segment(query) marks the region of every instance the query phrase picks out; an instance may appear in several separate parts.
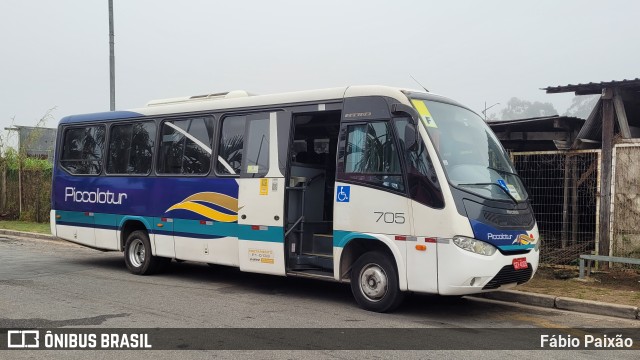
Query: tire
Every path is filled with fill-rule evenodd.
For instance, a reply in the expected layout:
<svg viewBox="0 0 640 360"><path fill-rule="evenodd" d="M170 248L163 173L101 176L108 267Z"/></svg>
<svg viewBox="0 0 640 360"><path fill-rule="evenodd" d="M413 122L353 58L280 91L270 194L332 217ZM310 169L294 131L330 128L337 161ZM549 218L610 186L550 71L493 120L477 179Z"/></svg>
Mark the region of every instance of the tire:
<svg viewBox="0 0 640 360"><path fill-rule="evenodd" d="M166 267L171 259L153 256L152 253L149 237L146 231L138 230L131 233L126 240L124 252L125 263L130 272L137 275L149 275L158 272Z"/></svg>
<svg viewBox="0 0 640 360"><path fill-rule="evenodd" d="M377 312L390 312L397 308L401 303L404 298L404 293L400 291L397 270L395 264L388 256L381 252L376 251L372 251L364 254L357 259L351 271L350 281L352 292L359 306L366 310Z"/></svg>

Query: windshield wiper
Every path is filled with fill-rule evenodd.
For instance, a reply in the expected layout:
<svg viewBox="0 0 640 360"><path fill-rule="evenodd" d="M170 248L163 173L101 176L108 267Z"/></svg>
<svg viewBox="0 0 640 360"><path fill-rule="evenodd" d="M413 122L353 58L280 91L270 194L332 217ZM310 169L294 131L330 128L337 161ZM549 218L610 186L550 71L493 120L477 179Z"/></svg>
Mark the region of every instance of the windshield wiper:
<svg viewBox="0 0 640 360"><path fill-rule="evenodd" d="M519 177L516 173L501 169L489 166L487 166L487 169L493 170L500 173L504 173L512 175L515 175Z"/></svg>
<svg viewBox="0 0 640 360"><path fill-rule="evenodd" d="M516 198L512 195L508 189L506 189L497 183L468 183L466 184L458 184L458 186L480 186L493 185L497 186L506 193L509 197L509 198L513 200L517 206L518 202Z"/></svg>

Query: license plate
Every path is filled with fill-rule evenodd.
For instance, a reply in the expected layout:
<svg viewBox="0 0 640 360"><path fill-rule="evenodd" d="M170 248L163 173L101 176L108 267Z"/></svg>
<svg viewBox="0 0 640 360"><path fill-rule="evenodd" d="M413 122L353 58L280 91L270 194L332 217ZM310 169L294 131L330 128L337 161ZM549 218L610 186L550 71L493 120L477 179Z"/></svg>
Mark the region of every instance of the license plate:
<svg viewBox="0 0 640 360"><path fill-rule="evenodd" d="M517 259L513 259L512 264L515 270L520 270L529 268L527 263L526 258L515 258Z"/></svg>

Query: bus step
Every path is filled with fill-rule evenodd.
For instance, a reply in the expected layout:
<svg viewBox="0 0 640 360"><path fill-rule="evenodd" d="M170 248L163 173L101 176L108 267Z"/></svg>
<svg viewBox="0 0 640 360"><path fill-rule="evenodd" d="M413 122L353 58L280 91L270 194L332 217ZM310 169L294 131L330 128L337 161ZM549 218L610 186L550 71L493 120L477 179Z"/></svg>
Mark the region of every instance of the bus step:
<svg viewBox="0 0 640 360"><path fill-rule="evenodd" d="M334 282L335 280L332 271L324 270L312 269L307 270L292 270L286 273L287 275L292 276L317 279Z"/></svg>
<svg viewBox="0 0 640 360"><path fill-rule="evenodd" d="M333 270L333 257L322 256L314 255L295 255L293 259L292 269L300 270L303 268L313 266L324 269L329 270Z"/></svg>
<svg viewBox="0 0 640 360"><path fill-rule="evenodd" d="M333 256L332 254L314 253L303 253L302 255L308 256L312 256L326 258L333 258Z"/></svg>
<svg viewBox="0 0 640 360"><path fill-rule="evenodd" d="M312 240L312 254L322 254L332 256L333 252L333 235L327 234L318 233L314 233Z"/></svg>

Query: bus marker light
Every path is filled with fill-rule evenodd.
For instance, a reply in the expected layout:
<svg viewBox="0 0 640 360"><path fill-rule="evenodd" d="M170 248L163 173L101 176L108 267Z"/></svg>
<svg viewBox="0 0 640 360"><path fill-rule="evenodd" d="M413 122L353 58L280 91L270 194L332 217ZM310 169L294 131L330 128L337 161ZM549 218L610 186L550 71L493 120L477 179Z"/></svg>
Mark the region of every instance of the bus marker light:
<svg viewBox="0 0 640 360"><path fill-rule="evenodd" d="M165 226L161 223L158 223L157 225L158 227L162 227Z"/></svg>
<svg viewBox="0 0 640 360"><path fill-rule="evenodd" d="M405 241L407 240L406 236L402 236L399 235L395 236L395 240L401 241Z"/></svg>
<svg viewBox="0 0 640 360"><path fill-rule="evenodd" d="M94 213L90 212L85 212L85 214L84 212L85 216L94 216Z"/></svg>
<svg viewBox="0 0 640 360"><path fill-rule="evenodd" d="M416 250L421 251L426 251L427 247L426 245L422 244L418 244L415 246Z"/></svg>
<svg viewBox="0 0 640 360"><path fill-rule="evenodd" d="M61 217L61 215L56 215L56 219L60 219Z"/></svg>
<svg viewBox="0 0 640 360"><path fill-rule="evenodd" d="M431 238L425 238L425 242L428 243L435 243L437 242L437 238L429 237Z"/></svg>
<svg viewBox="0 0 640 360"><path fill-rule="evenodd" d="M265 231L263 230L268 230L268 227L266 226L252 225L251 228L251 230L260 230Z"/></svg>

